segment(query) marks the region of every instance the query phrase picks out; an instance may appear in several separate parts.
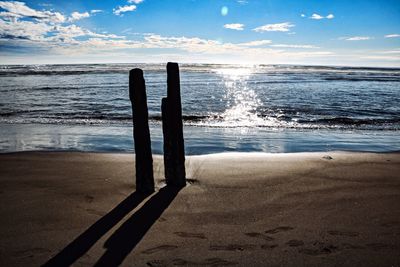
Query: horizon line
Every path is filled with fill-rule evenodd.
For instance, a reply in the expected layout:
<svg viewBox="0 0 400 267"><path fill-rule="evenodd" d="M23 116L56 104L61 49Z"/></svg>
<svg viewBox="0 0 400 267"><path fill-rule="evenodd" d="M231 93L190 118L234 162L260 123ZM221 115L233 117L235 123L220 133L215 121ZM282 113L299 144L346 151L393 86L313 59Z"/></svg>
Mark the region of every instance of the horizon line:
<svg viewBox="0 0 400 267"><path fill-rule="evenodd" d="M4 63L0 62L0 66L24 66L43 65L41 66L48 65L102 65L113 64L117 65L140 64L152 64L156 65L160 64L166 64L169 62L175 62L181 65L190 65L188 64L195 65L236 65L241 66L239 65L246 66L297 66L312 67L316 67L349 68L365 68L378 69L376 68L383 69L396 69L400 70L400 66L390 66L368 65L348 65L326 64L305 64L283 63L220 63L202 62L204 63L196 62L182 62L176 61L170 60L172 61L154 62L88 62L66 63L30 63L22 64Z"/></svg>

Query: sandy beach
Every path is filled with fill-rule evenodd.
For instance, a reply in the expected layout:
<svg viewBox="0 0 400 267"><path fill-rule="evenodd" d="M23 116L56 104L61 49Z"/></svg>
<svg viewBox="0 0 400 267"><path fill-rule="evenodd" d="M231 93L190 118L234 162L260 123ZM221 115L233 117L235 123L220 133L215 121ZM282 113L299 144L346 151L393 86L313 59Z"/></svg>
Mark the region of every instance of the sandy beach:
<svg viewBox="0 0 400 267"><path fill-rule="evenodd" d="M59 152L25 152L0 155L0 266L69 266L180 266L400 266L400 153L355 153L343 152L274 154L236 153L186 157L187 186L180 190L164 187L162 156L154 156L154 167L157 189L151 196L135 194L134 156L130 154Z"/></svg>

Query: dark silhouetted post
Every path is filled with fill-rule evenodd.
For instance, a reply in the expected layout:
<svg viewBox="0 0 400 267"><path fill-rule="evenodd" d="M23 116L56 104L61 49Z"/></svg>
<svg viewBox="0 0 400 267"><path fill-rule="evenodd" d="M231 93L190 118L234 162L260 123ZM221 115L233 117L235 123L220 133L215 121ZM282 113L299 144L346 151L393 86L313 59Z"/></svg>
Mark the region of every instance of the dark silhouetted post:
<svg viewBox="0 0 400 267"><path fill-rule="evenodd" d="M164 155L165 177L168 185L182 187L186 185L185 162L185 155L183 134L182 115L180 88L179 68L177 63L167 63L167 73L168 77L167 82L167 98L162 98L162 114L164 143Z"/></svg>
<svg viewBox="0 0 400 267"><path fill-rule="evenodd" d="M134 135L134 141L136 158L135 162L136 168L136 189L138 192L147 193L154 192L153 162L152 156L150 135L148 121L148 112L146 90L145 85L145 81L143 77L143 71L137 68L130 71L129 82L129 96L132 104Z"/></svg>
<svg viewBox="0 0 400 267"><path fill-rule="evenodd" d="M174 167L172 157L172 151L173 147L171 137L169 131L170 131L169 120L167 116L168 111L167 110L167 105L168 101L167 98L162 98L162 103L161 107L162 115L162 124L163 134L164 146L163 144L164 150L164 169L166 181L169 185L173 179L174 175Z"/></svg>

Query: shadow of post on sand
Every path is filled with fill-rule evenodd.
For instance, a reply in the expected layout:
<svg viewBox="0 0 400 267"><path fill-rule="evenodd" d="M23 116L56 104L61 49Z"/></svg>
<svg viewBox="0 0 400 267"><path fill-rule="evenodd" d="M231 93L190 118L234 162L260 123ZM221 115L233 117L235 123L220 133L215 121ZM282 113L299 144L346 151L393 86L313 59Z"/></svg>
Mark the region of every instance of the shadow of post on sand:
<svg viewBox="0 0 400 267"><path fill-rule="evenodd" d="M172 202L182 188L180 187L166 186L162 188L153 196L136 212L117 230L113 234L106 242L104 246L107 250L101 257L94 266L119 266L127 256L141 240L151 227L168 207Z"/></svg>
<svg viewBox="0 0 400 267"><path fill-rule="evenodd" d="M108 213L91 226L56 255L43 265L41 266L69 266L82 256L105 234L143 201L149 194L134 192Z"/></svg>
<svg viewBox="0 0 400 267"><path fill-rule="evenodd" d="M115 231L105 243L104 246L107 250L100 258L94 266L119 266L125 258L135 247L142 239L151 227L168 207L172 202L182 188L170 186L165 186L154 195L137 211L128 219L124 222L120 228ZM134 192L116 207L90 227L56 255L42 266L58 266L56 267L70 266L81 257L105 234L117 224L131 211L150 195L136 192Z"/></svg>

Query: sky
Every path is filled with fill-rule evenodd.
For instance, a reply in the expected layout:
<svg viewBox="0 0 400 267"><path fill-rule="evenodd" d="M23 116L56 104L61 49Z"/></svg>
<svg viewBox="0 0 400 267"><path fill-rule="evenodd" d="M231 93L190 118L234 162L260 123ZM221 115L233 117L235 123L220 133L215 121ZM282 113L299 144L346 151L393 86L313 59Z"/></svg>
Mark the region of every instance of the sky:
<svg viewBox="0 0 400 267"><path fill-rule="evenodd" d="M0 64L55 64L78 63L158 63L170 61L187 63L289 64L355 66L400 67L400 0L184 0L134 0L102 1L86 0L79 1L31 0L29 1L0 1Z"/></svg>

